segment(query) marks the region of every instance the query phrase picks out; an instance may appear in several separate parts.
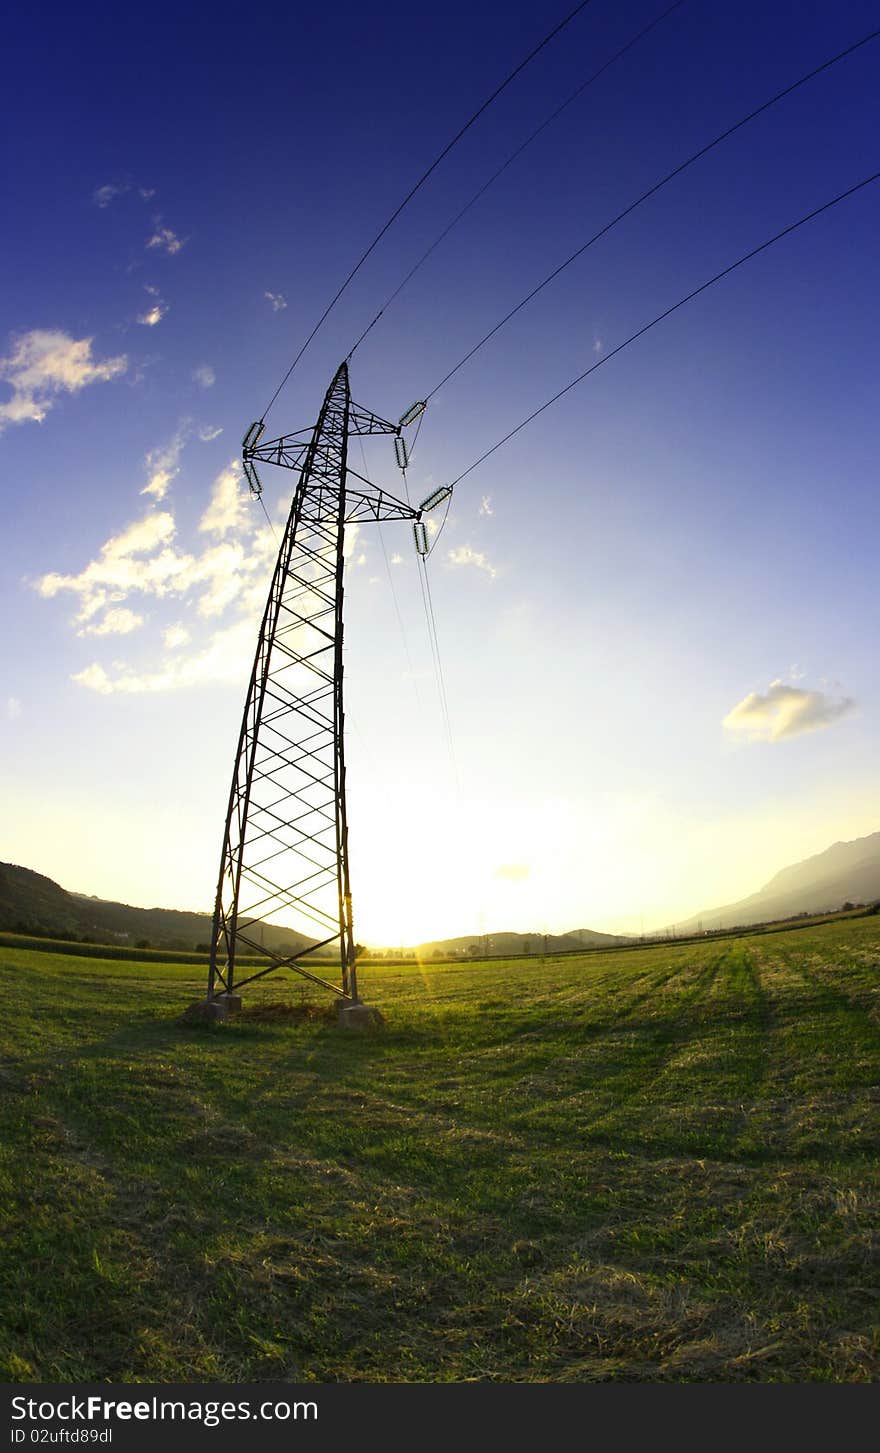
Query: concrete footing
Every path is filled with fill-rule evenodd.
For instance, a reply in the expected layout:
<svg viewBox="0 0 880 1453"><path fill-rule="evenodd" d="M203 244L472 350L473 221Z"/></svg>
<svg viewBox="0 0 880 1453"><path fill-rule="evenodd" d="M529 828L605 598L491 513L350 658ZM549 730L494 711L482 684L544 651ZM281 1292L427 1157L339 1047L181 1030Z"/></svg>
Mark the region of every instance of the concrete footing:
<svg viewBox="0 0 880 1453"><path fill-rule="evenodd" d="M187 1008L183 1016L184 1020L188 1022L212 1022L225 1020L229 1015L240 1011L242 1003L241 997L234 994L222 994L212 999L207 999L196 1001Z"/></svg>
<svg viewBox="0 0 880 1453"><path fill-rule="evenodd" d="M383 1015L377 1009L360 1002L340 1001L338 1011L338 1020L340 1028L351 1029L363 1029L372 1028L384 1023Z"/></svg>

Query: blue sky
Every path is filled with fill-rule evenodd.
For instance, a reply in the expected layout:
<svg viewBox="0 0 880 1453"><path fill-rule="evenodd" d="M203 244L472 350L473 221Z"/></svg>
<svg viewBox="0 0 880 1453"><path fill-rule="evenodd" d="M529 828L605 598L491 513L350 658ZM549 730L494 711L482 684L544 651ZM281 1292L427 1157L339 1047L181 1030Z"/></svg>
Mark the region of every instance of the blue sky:
<svg viewBox="0 0 880 1453"><path fill-rule="evenodd" d="M430 566L456 758L445 743L408 527L385 526L384 545L366 528L352 541L347 580L349 763L356 928L366 942L401 942L481 929L651 928L753 890L783 864L880 825L877 755L876 386L878 185L860 193L743 268L596 373L462 482ZM4 241L0 460L9 526L2 574L5 656L2 857L48 873L68 887L137 903L210 909L233 750L259 610L276 546L263 517L240 492L238 447L337 286L419 174L476 107L559 16L545 7L453 4L440 11L252 5L246 19L203 6L91 7L87 15L52 6L13 16L5 120L9 215ZM559 261L673 166L777 90L872 30L876 6L685 2L541 134L434 254L353 357L355 399L392 418L428 391L487 329ZM527 413L665 307L780 228L878 168L879 39L744 128L600 241L431 400L410 474L415 496L458 474ZM595 0L469 131L362 268L269 415L278 431L310 425L337 362L451 216L547 114L665 5ZM266 470L266 507L283 515L293 479ZM387 440L369 454L374 475L397 487Z"/></svg>

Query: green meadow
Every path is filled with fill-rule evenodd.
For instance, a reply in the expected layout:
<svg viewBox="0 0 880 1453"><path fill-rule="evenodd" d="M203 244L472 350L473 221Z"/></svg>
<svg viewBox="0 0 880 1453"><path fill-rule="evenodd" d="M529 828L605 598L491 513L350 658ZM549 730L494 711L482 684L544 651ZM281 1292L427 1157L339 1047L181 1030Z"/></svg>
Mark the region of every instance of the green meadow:
<svg viewBox="0 0 880 1453"><path fill-rule="evenodd" d="M818 1381L877 1380L880 916L768 935L513 963L362 965L362 994L386 1016L382 1029L343 1033L317 991L288 975L256 985L241 1016L225 1025L185 1027L179 1013L204 987L196 966L106 961L6 947L2 949L0 1372L7 1381Z"/></svg>

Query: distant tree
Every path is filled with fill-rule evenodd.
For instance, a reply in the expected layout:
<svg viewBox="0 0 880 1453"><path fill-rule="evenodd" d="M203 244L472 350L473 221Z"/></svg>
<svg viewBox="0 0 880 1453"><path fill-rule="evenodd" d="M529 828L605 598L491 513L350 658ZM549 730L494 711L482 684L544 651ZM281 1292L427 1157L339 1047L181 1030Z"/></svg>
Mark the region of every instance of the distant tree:
<svg viewBox="0 0 880 1453"><path fill-rule="evenodd" d="M480 947L477 943L473 943L468 946L468 953L470 957L476 957L480 951Z"/></svg>
<svg viewBox="0 0 880 1453"><path fill-rule="evenodd" d="M135 946L138 949L150 949L152 946L150 940L144 938L136 941Z"/></svg>
<svg viewBox="0 0 880 1453"><path fill-rule="evenodd" d="M356 959L360 959L369 957L370 951L367 947L361 944L355 944L354 950Z"/></svg>
<svg viewBox="0 0 880 1453"><path fill-rule="evenodd" d="M847 901L842 904L841 911L845 912L854 910L854 905L851 901Z"/></svg>

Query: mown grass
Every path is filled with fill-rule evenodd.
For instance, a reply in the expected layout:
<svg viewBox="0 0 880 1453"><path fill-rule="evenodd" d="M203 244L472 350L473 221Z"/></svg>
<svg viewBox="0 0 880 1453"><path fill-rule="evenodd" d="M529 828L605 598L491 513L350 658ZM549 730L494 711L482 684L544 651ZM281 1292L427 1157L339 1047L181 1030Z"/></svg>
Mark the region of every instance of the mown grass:
<svg viewBox="0 0 880 1453"><path fill-rule="evenodd" d="M878 1375L877 1291L880 921L875 917L776 935L532 962L364 968L365 991L387 1018L378 1032L343 1033L320 1008L289 1018L268 1008L282 998L298 1006L303 991L288 978L257 985L240 1020L206 1030L182 1027L179 1011L204 988L192 966L103 962L4 948L2 997L0 1371L7 1380L124 1380L875 1381Z"/></svg>

